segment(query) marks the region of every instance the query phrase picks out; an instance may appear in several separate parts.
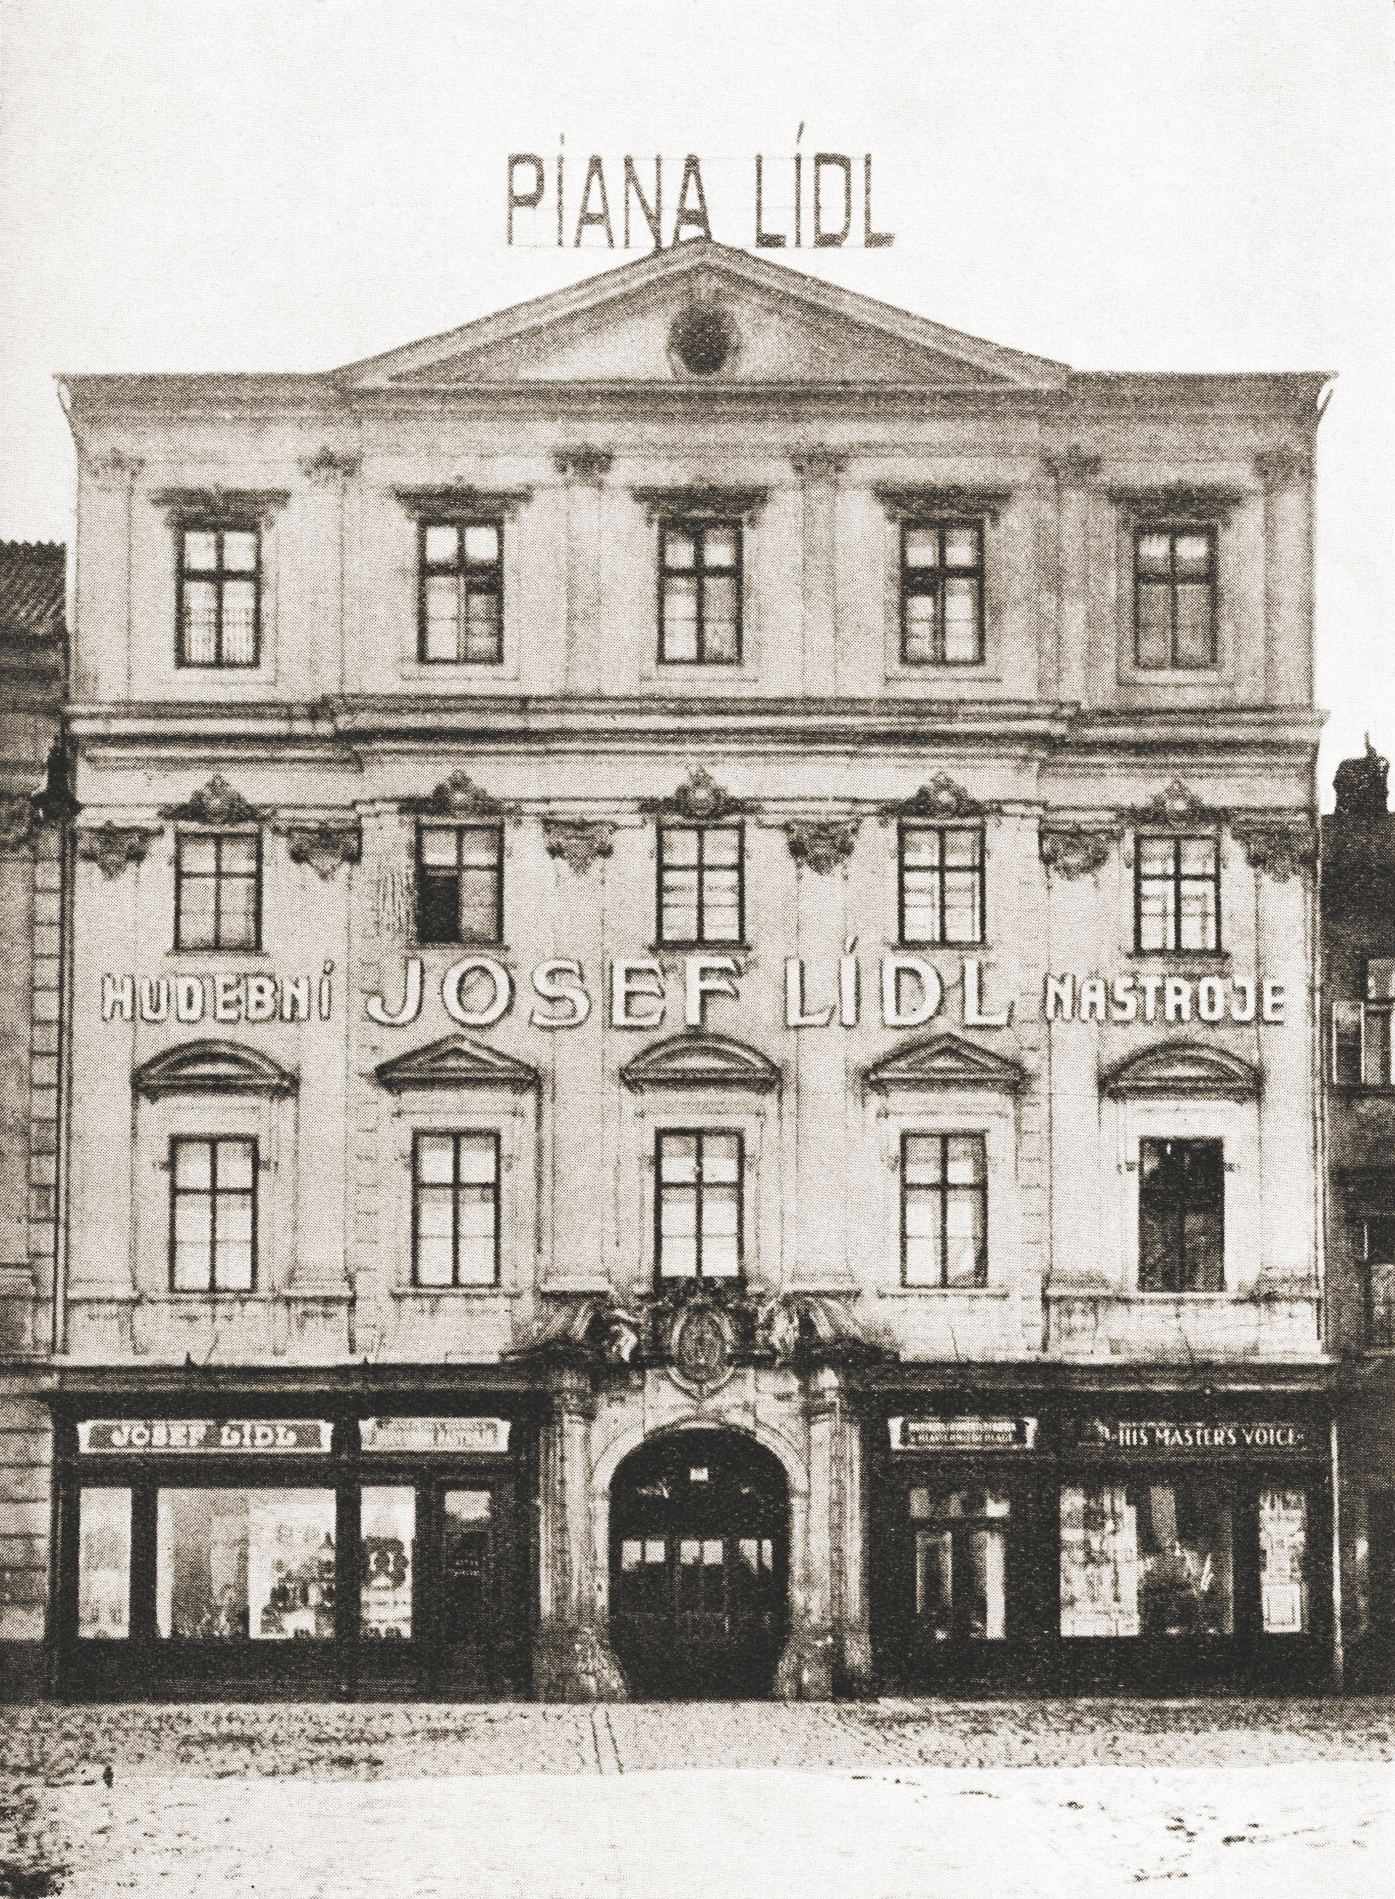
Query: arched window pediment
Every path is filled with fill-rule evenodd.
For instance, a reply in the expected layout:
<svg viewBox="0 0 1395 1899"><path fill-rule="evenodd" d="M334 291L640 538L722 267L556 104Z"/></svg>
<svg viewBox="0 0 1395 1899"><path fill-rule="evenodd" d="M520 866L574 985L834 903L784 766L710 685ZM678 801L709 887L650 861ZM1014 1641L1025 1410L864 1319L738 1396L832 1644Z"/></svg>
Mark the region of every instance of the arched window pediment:
<svg viewBox="0 0 1395 1899"><path fill-rule="evenodd" d="M132 1072L132 1092L149 1100L172 1094L213 1094L225 1096L286 1096L298 1092L299 1076L262 1051L230 1041L202 1040L174 1045L151 1058Z"/></svg>
<svg viewBox="0 0 1395 1899"><path fill-rule="evenodd" d="M643 1050L622 1067L620 1073L624 1086L637 1091L661 1088L686 1089L735 1088L758 1092L778 1090L782 1084L780 1067L758 1050L733 1038L705 1033L677 1034Z"/></svg>
<svg viewBox="0 0 1395 1899"><path fill-rule="evenodd" d="M1155 1044L1130 1055L1103 1072L1100 1078L1100 1092L1113 1099L1173 1099L1180 1098L1256 1100L1260 1092L1260 1070L1228 1050L1194 1042L1178 1041Z"/></svg>

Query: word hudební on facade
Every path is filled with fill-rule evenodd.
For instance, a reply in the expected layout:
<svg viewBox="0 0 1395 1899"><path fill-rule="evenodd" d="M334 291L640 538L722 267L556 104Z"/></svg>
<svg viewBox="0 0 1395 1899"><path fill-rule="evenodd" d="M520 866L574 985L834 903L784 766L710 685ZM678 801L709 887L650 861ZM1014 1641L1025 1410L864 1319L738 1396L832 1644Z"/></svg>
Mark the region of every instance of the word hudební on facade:
<svg viewBox="0 0 1395 1899"><path fill-rule="evenodd" d="M307 975L288 976L265 972L238 972L194 973L160 977L103 974L101 992L102 1021L109 1022L116 1018L160 1024L170 1020L189 1025L207 1020L223 1024L310 1021L315 1014L321 1022L331 1020L333 961L325 961L319 980Z"/></svg>
<svg viewBox="0 0 1395 1899"><path fill-rule="evenodd" d="M85 1420L77 1425L79 1450L85 1453L173 1452L178 1453L325 1453L330 1450L332 1425L326 1420L231 1420L201 1419L137 1420Z"/></svg>

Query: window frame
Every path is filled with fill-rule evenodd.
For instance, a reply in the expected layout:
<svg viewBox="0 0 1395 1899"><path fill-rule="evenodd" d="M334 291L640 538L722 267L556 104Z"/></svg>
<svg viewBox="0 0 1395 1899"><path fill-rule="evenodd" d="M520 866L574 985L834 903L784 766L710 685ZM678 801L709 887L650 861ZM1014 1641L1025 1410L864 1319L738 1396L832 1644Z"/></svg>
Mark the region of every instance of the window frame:
<svg viewBox="0 0 1395 1899"><path fill-rule="evenodd" d="M1164 1134L1139 1136L1137 1163L1138 1183L1138 1222L1137 1289L1140 1293L1174 1298L1197 1295L1211 1297L1226 1294L1226 1179L1225 1142L1222 1136L1177 1136ZM1217 1156L1216 1171L1219 1184L1215 1246L1219 1283L1213 1286L1184 1284L1187 1272L1186 1222L1189 1213L1200 1210L1197 1200L1179 1189L1168 1210L1176 1221L1180 1248L1171 1259L1167 1278L1177 1280L1176 1284L1146 1284L1145 1220L1149 1217L1146 1203L1145 1148L1213 1149Z"/></svg>
<svg viewBox="0 0 1395 1899"><path fill-rule="evenodd" d="M936 514L903 518L899 525L899 665L915 670L948 668L963 669L982 668L986 662L985 602L986 580L985 517L971 514ZM953 569L953 577L975 579L975 656L969 660L949 659L945 651L944 582L950 575L944 555L946 529L972 528L977 537L977 559L972 567ZM934 653L930 659L914 659L908 652L908 601L915 596L924 596L932 592L935 599L933 638ZM934 569L912 568L907 562L907 538L910 533L933 531L937 537L937 564ZM933 575L934 588L911 584L911 576Z"/></svg>
<svg viewBox="0 0 1395 1899"><path fill-rule="evenodd" d="M504 613L505 609L505 521L496 515L426 515L417 518L417 664L433 667L503 666L505 659ZM497 651L490 660L466 656L460 651L466 624L464 610L472 575L489 575L491 584L474 589L479 592L492 593L497 600ZM457 653L453 659L432 658L428 651L427 581L440 577L453 577L457 582ZM467 529L488 526L497 532L497 554L492 562L471 562L464 549ZM432 529L451 528L457 532L457 556L453 563L427 561L427 535Z"/></svg>
<svg viewBox="0 0 1395 1899"><path fill-rule="evenodd" d="M657 826L656 851L656 946L670 948L727 948L735 950L746 946L745 878L745 826L739 818L708 823L661 819ZM665 836L677 832L694 832L698 835L697 888L697 934L692 937L671 937L665 934L664 911ZM734 938L710 938L704 934L706 906L703 885L705 869L706 833L719 831L735 831L737 843L737 932Z"/></svg>
<svg viewBox="0 0 1395 1899"><path fill-rule="evenodd" d="M988 1210L989 1162L987 1133L983 1130L904 1128L900 1132L899 1167L900 1286L911 1291L975 1292L988 1288L989 1248ZM909 1142L917 1140L938 1140L940 1147L940 1181L932 1185L916 1184L915 1192L936 1195L940 1211L940 1276L938 1284L910 1280L907 1275L907 1212L910 1191L907 1164ZM952 1285L947 1278L949 1253L947 1228L950 1191L976 1193L979 1197L981 1242L972 1286ZM981 1180L971 1186L953 1185L948 1181L948 1144L954 1140L973 1140L978 1143Z"/></svg>
<svg viewBox="0 0 1395 1899"><path fill-rule="evenodd" d="M1363 1309L1365 1321L1365 1342L1368 1349L1382 1350L1395 1348L1395 1279L1389 1300L1376 1302L1371 1271L1373 1265L1395 1267L1395 1237L1391 1241L1387 1257L1372 1256L1370 1229L1377 1221L1395 1227L1395 1215L1387 1213L1365 1213L1353 1216L1349 1222L1351 1250L1361 1269Z"/></svg>
<svg viewBox="0 0 1395 1899"><path fill-rule="evenodd" d="M658 521L657 562L657 665L691 668L721 667L736 668L744 664L744 520L739 517L665 515ZM697 652L693 659L676 659L666 653L666 580L670 571L666 563L667 539L670 533L682 535L694 541L693 575L697 583L695 625ZM729 659L708 658L706 651L705 579L708 570L706 562L706 535L714 529L730 532L734 538L735 562L713 570L719 576L733 578L735 603L735 655Z"/></svg>
<svg viewBox="0 0 1395 1899"><path fill-rule="evenodd" d="M497 1128L446 1128L425 1127L413 1129L411 1140L411 1284L413 1291L425 1295L457 1290L487 1292L495 1290L502 1284L502 1182L503 1154L502 1131ZM460 1280L460 1140L484 1138L492 1141L494 1156L492 1191L493 1219L493 1276L490 1281ZM452 1140L452 1195L451 1278L449 1285L424 1282L419 1278L420 1211L422 1183L419 1158L422 1140Z"/></svg>
<svg viewBox="0 0 1395 1899"><path fill-rule="evenodd" d="M1220 666L1219 592L1218 587L1219 541L1217 522L1170 518L1134 521L1131 540L1133 567L1133 625L1132 662L1134 671L1147 675L1216 672ZM1178 620L1177 539L1184 537L1201 537L1207 540L1208 551L1206 579L1210 638L1208 659L1201 665L1178 658L1177 638ZM1139 551L1142 538L1168 536L1169 647L1167 664L1159 665L1144 660L1140 653L1142 587L1162 585L1160 578L1141 574Z"/></svg>
<svg viewBox="0 0 1395 1899"><path fill-rule="evenodd" d="M1220 838L1212 831L1149 831L1136 832L1134 839L1133 907L1134 911L1134 953L1145 956L1214 956L1223 954ZM1143 842L1165 839L1172 845L1173 867L1169 877L1148 879L1160 885L1171 884L1173 893L1171 941L1166 945L1149 948L1143 945ZM1184 884L1211 884L1214 901L1214 942L1208 946L1183 947L1180 941L1182 929L1182 896ZM1208 842L1212 853L1212 870L1208 876L1184 876L1182 870L1182 847L1185 842Z"/></svg>
<svg viewBox="0 0 1395 1899"><path fill-rule="evenodd" d="M197 1297L207 1296L246 1297L257 1294L259 1273L259 1215L261 1158L259 1138L254 1134L170 1134L169 1141L168 1287L171 1293ZM250 1200L251 1220L250 1253L250 1284L245 1287L222 1287L217 1284L217 1150L224 1141L251 1147L251 1186L247 1189L228 1189L224 1192L243 1194ZM201 1289L176 1286L177 1205L180 1198L206 1198L209 1202L209 1284ZM209 1189L181 1189L178 1185L178 1148L199 1145L210 1148Z"/></svg>
<svg viewBox="0 0 1395 1899"><path fill-rule="evenodd" d="M177 670L220 671L255 671L262 663L262 611L264 555L262 523L254 518L191 517L176 526L176 627L175 661ZM214 583L217 595L216 656L211 662L188 657L184 614L186 582ZM224 635L224 586L228 579L245 582L250 579L253 587L253 631L251 660L228 660L223 657ZM249 534L255 537L256 559L252 571L229 569L223 565L224 538L227 533ZM186 547L189 534L213 534L216 538L217 565L212 569L195 569L192 573L187 569Z"/></svg>
<svg viewBox="0 0 1395 1899"><path fill-rule="evenodd" d="M903 818L898 821L897 840L897 942L902 948L983 946L987 942L986 893L986 827L981 823L938 822ZM906 839L908 831L936 831L939 835L939 863L934 868L937 893L937 934L933 937L909 938L906 931ZM945 934L946 910L946 881L945 838L952 833L973 834L978 840L977 887L978 930L973 937L949 939Z"/></svg>
<svg viewBox="0 0 1395 1899"><path fill-rule="evenodd" d="M174 917L173 947L176 952L190 954L262 953L264 854L261 826L252 827L190 827L177 830L175 840ZM204 873L183 871L183 854L186 841L213 839L217 847L217 865L211 881L214 885L214 936L219 937L222 911L221 890L225 875L221 867L222 843L226 838L255 838L255 867L250 879L239 873L228 873L230 880L252 882L254 886L253 929L251 943L230 945L219 941L206 945L187 944L183 939L184 901L183 887L186 880L209 881Z"/></svg>
<svg viewBox="0 0 1395 1899"><path fill-rule="evenodd" d="M655 1128L654 1133L653 1164L654 1185L653 1208L654 1283L657 1293L680 1284L723 1284L743 1289L746 1279L746 1183L747 1179L745 1130L737 1127L689 1126ZM736 1195L737 1223L736 1240L737 1272L733 1275L724 1274L704 1275L702 1255L702 1211L706 1185L703 1175L703 1145L705 1136L735 1140L737 1168ZM696 1139L694 1195L695 1218L694 1227L695 1272L691 1275L663 1273L663 1225L664 1187L662 1163L665 1139Z"/></svg>
<svg viewBox="0 0 1395 1899"><path fill-rule="evenodd" d="M504 891L505 827L502 819L466 820L423 818L417 820L414 841L414 873L413 930L415 941L422 946L501 947L504 941ZM465 938L460 932L459 908L461 839L463 833L493 831L496 839L495 865L494 934L488 938ZM455 834L456 935L446 937L428 936L423 933L424 904L427 876L424 854L424 836L428 830L450 831ZM439 879L443 873L435 870L432 874Z"/></svg>

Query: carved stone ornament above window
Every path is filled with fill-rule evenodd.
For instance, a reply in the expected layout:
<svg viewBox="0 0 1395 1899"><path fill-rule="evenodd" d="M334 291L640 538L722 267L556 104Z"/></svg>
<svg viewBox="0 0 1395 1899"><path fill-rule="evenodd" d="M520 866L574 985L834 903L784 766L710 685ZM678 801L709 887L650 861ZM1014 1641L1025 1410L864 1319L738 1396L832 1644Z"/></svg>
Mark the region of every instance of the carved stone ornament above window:
<svg viewBox="0 0 1395 1899"><path fill-rule="evenodd" d="M761 486L730 486L715 484L691 484L667 487L655 486L634 486L629 492L643 506L650 521L664 518L753 520L768 500L768 488Z"/></svg>
<svg viewBox="0 0 1395 1899"><path fill-rule="evenodd" d="M1153 1099L1196 1098L1245 1101L1257 1099L1260 1091L1260 1071L1241 1058L1215 1046L1179 1041L1156 1044L1122 1060L1100 1074L1100 1093L1116 1099L1134 1098Z"/></svg>
<svg viewBox="0 0 1395 1899"><path fill-rule="evenodd" d="M664 799L640 799L639 808L643 813L698 823L716 822L726 818L750 813L755 808L750 801L735 798L717 783L703 766L691 770L686 783L680 786L674 794Z"/></svg>
<svg viewBox="0 0 1395 1899"><path fill-rule="evenodd" d="M850 858L854 849L861 819L852 818L844 820L824 819L799 819L787 821L783 827L787 835L789 852L794 861L821 876L827 875Z"/></svg>
<svg viewBox="0 0 1395 1899"><path fill-rule="evenodd" d="M362 458L358 451L335 450L325 444L313 456L302 458L299 465L303 474L316 485L330 485L342 479L346 480L357 476L361 470Z"/></svg>
<svg viewBox="0 0 1395 1899"><path fill-rule="evenodd" d="M610 471L615 457L611 451L583 444L554 451L553 460L557 472L566 477L591 485L598 485Z"/></svg>
<svg viewBox="0 0 1395 1899"><path fill-rule="evenodd" d="M33 832L35 817L34 803L31 797L22 793L0 793L0 852L13 852L23 849L29 842Z"/></svg>
<svg viewBox="0 0 1395 1899"><path fill-rule="evenodd" d="M1250 498L1250 491L1234 486L1210 486L1177 483L1151 487L1110 487L1108 496L1125 514L1137 521L1185 519L1225 525L1236 507Z"/></svg>
<svg viewBox="0 0 1395 1899"><path fill-rule="evenodd" d="M878 808L881 820L896 819L952 820L956 818L983 815L993 807L975 799L960 785L943 772L938 772L909 799L885 803Z"/></svg>
<svg viewBox="0 0 1395 1899"><path fill-rule="evenodd" d="M1175 826L1192 824L1213 825L1221 821L1225 814L1205 804L1179 779L1174 779L1166 788L1144 804L1133 808L1128 814L1135 823L1143 825Z"/></svg>
<svg viewBox="0 0 1395 1899"><path fill-rule="evenodd" d="M173 527L194 523L225 522L230 524L255 522L269 529L276 515L290 500L289 489L256 489L226 488L216 484L205 487L170 487L153 491L149 497L152 504L166 510L166 522Z"/></svg>
<svg viewBox="0 0 1395 1899"><path fill-rule="evenodd" d="M938 484L902 486L877 484L874 491L888 516L893 521L943 515L981 516L996 525L1001 511L1011 501L1011 490L982 488L955 484Z"/></svg>
<svg viewBox="0 0 1395 1899"><path fill-rule="evenodd" d="M298 1092L298 1075L262 1051L229 1041L197 1040L166 1049L132 1071L132 1092L149 1100L172 1094L211 1094L229 1096L283 1096Z"/></svg>
<svg viewBox="0 0 1395 1899"><path fill-rule="evenodd" d="M624 1085L633 1090L734 1088L764 1093L781 1088L781 1070L760 1051L733 1038L706 1033L687 1033L672 1036L642 1051L623 1066L619 1072Z"/></svg>
<svg viewBox="0 0 1395 1899"><path fill-rule="evenodd" d="M584 876L598 858L609 858L614 850L612 840L616 825L606 820L545 820L543 826L545 847L549 856L562 859L577 876Z"/></svg>
<svg viewBox="0 0 1395 1899"><path fill-rule="evenodd" d="M1101 455L1087 453L1076 445L1071 445L1062 454L1046 454L1042 459L1048 475L1063 488L1085 488L1098 477L1102 464Z"/></svg>
<svg viewBox="0 0 1395 1899"><path fill-rule="evenodd" d="M379 1084L394 1094L423 1089L456 1089L501 1088L520 1094L540 1089L539 1070L491 1046L457 1033L379 1064L374 1073Z"/></svg>
<svg viewBox="0 0 1395 1899"><path fill-rule="evenodd" d="M263 813L249 802L219 774L215 774L204 786L183 803L160 807L160 815L167 819L222 827L260 822Z"/></svg>
<svg viewBox="0 0 1395 1899"><path fill-rule="evenodd" d="M1315 865L1317 853L1317 837L1310 825L1232 822L1232 834L1243 845L1249 866L1269 875L1275 882L1286 882L1292 876L1304 877Z"/></svg>
<svg viewBox="0 0 1395 1899"><path fill-rule="evenodd" d="M1295 449L1285 444L1257 452L1252 460L1255 472L1268 494L1313 478L1313 459L1310 451Z"/></svg>
<svg viewBox="0 0 1395 1899"><path fill-rule="evenodd" d="M804 450L791 452L789 459L794 472L804 481L833 481L844 471L850 458L849 453L833 450L820 445Z"/></svg>
<svg viewBox="0 0 1395 1899"><path fill-rule="evenodd" d="M515 814L516 806L507 806L474 783L462 769L456 769L424 798L410 798L402 800L402 809L415 815L457 819L461 821L504 817Z"/></svg>
<svg viewBox="0 0 1395 1899"><path fill-rule="evenodd" d="M1097 874L1107 861L1114 844L1114 833L1102 830L1078 828L1043 828L1039 834L1039 848L1041 859L1048 870L1068 880Z"/></svg>
<svg viewBox="0 0 1395 1899"><path fill-rule="evenodd" d="M1015 1062L948 1032L904 1043L864 1072L865 1087L883 1093L900 1090L947 1089L982 1089L1017 1094L1026 1081L1023 1068Z"/></svg>
<svg viewBox="0 0 1395 1899"><path fill-rule="evenodd" d="M500 521L509 519L533 499L532 487L485 490L463 482L422 486L398 486L393 489L394 496L410 516L417 519L447 520L465 518Z"/></svg>
<svg viewBox="0 0 1395 1899"><path fill-rule="evenodd" d="M77 834L77 854L81 860L96 863L105 879L113 880L121 876L128 865L142 863L150 843L162 833L159 826L119 826L108 822L99 828L80 830Z"/></svg>
<svg viewBox="0 0 1395 1899"><path fill-rule="evenodd" d="M309 865L323 881L330 881L340 864L355 864L360 861L362 846L361 831L359 825L322 822L315 824L286 824L275 827L286 837L287 853L292 862Z"/></svg>

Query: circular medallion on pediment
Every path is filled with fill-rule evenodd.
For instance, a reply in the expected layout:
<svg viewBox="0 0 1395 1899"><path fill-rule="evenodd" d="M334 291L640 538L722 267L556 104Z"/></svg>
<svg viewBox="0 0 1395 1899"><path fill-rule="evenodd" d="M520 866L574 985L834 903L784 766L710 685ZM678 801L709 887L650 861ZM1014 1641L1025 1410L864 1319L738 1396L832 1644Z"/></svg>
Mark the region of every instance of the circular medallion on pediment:
<svg viewBox="0 0 1395 1899"><path fill-rule="evenodd" d="M731 1341L723 1315L714 1305L698 1302L686 1307L677 1319L671 1335L672 1375L680 1385L701 1395L724 1383L732 1371L730 1356Z"/></svg>
<svg viewBox="0 0 1395 1899"><path fill-rule="evenodd" d="M675 366L690 375L702 378L712 377L733 365L739 346L739 334L735 322L725 308L716 302L704 299L689 303L674 318L668 331L668 349Z"/></svg>

